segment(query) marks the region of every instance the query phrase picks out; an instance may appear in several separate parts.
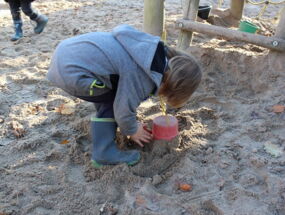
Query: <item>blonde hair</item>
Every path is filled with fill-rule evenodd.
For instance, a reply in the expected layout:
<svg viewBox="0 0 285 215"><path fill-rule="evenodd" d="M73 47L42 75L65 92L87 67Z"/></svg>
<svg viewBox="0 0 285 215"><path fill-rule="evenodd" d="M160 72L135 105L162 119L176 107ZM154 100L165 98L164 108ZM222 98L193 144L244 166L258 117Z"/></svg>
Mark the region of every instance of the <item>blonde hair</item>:
<svg viewBox="0 0 285 215"><path fill-rule="evenodd" d="M174 107L180 106L187 102L199 85L202 77L202 73L199 65L193 56L186 53L167 46L166 49L166 54L169 61L168 64L168 70L164 74L163 80L158 92L161 97L171 106Z"/></svg>

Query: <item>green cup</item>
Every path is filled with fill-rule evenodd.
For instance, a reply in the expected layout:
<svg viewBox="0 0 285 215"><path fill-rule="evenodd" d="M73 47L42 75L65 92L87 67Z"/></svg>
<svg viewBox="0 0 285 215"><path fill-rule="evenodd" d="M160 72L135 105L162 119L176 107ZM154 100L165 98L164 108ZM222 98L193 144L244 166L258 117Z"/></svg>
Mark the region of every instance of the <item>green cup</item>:
<svg viewBox="0 0 285 215"><path fill-rule="evenodd" d="M252 33L256 33L256 32L259 28L255 25L254 24L247 21L241 21L239 25L239 30L245 32Z"/></svg>

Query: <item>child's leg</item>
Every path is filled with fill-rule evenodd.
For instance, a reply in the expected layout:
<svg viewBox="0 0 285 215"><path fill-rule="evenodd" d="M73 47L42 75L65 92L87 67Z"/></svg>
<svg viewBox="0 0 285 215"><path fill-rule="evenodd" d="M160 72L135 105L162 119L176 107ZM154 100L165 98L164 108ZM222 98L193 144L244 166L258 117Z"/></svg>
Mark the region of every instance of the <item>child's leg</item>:
<svg viewBox="0 0 285 215"><path fill-rule="evenodd" d="M43 31L48 21L48 18L46 16L39 14L35 11L34 11L32 7L32 3L28 1L21 1L21 6L22 10L25 14L25 15L29 16L31 20L35 21L37 24L38 25L34 28L34 32L39 34L40 33Z"/></svg>
<svg viewBox="0 0 285 215"><path fill-rule="evenodd" d="M102 165L109 165L113 164L126 163L129 165L133 165L137 163L140 159L140 155L138 151L134 150L123 151L118 149L115 140L117 128L117 124L114 118L114 114L113 105L115 99L116 93L116 85L115 81L112 89L107 87L105 83L101 81L99 77L94 77L94 80L85 82L83 79L77 81L82 88L77 90L80 94L84 94L85 96L75 96L84 100L94 103L97 110L96 116L91 116L91 134L93 146L92 157L92 162L95 167L99 167ZM85 87L82 83L90 83L88 87ZM118 81L118 77L116 80Z"/></svg>
<svg viewBox="0 0 285 215"><path fill-rule="evenodd" d="M113 103L113 101L109 102L103 103L94 103L97 113L96 116L98 118L114 118Z"/></svg>
<svg viewBox="0 0 285 215"><path fill-rule="evenodd" d="M18 0L8 1L10 9L13 20L15 31L15 35L10 39L13 41L15 41L23 37L22 27L22 23L21 16L20 7L21 5L20 0Z"/></svg>
<svg viewBox="0 0 285 215"><path fill-rule="evenodd" d="M93 149L92 156L93 164L95 167L99 167L102 165L109 165L113 164L126 163L129 165L133 165L137 163L140 159L140 155L138 151L134 150L122 151L118 149L115 140L116 136L117 124L115 121L114 116L113 105L113 101L109 102L101 103L94 103L97 110L97 116L91 118L91 133L93 145Z"/></svg>
<svg viewBox="0 0 285 215"><path fill-rule="evenodd" d="M21 21L21 16L20 9L21 5L20 0L13 0L15 1L10 1L8 2L9 4L10 9L13 20L13 21L17 20L15 21Z"/></svg>
<svg viewBox="0 0 285 215"><path fill-rule="evenodd" d="M21 8L25 15L29 17L31 20L35 21L38 16L38 13L32 9L32 7L31 2L27 1L21 1Z"/></svg>

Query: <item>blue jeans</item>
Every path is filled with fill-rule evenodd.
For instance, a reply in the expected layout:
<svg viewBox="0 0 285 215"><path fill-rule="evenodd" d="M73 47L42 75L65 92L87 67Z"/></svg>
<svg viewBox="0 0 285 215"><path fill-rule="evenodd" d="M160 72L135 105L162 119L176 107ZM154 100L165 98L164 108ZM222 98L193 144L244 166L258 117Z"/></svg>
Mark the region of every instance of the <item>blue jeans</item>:
<svg viewBox="0 0 285 215"><path fill-rule="evenodd" d="M10 12L11 10L12 17L14 21L20 21L21 19L21 12L20 10L21 8L25 15L29 16L31 20L36 20L37 16L38 18L38 13L33 10L32 7L31 3L30 1L20 0L13 0L8 2L10 7Z"/></svg>
<svg viewBox="0 0 285 215"><path fill-rule="evenodd" d="M115 93L114 91L110 91L110 93L106 93L108 94L104 96L99 98L95 96L90 96L86 97L78 96L78 98L94 103L95 107L97 111L96 117L99 118L114 118L114 114L113 105L115 97ZM105 97L105 99L102 98Z"/></svg>
<svg viewBox="0 0 285 215"><path fill-rule="evenodd" d="M119 79L119 75L110 75L110 79L112 84L112 89L106 87L102 88L93 87L94 92L94 96L77 96L78 98L94 103L95 107L97 111L96 117L99 118L114 118L114 113L113 106L116 94Z"/></svg>

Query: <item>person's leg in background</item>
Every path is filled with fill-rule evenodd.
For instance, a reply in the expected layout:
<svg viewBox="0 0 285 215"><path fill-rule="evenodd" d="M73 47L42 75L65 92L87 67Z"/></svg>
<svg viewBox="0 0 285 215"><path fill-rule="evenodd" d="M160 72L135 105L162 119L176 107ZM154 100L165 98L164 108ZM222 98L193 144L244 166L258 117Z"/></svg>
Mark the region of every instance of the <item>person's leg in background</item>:
<svg viewBox="0 0 285 215"><path fill-rule="evenodd" d="M31 1L27 0L22 0L21 3L21 8L25 15L29 16L31 20L35 21L37 24L35 28L34 27L34 32L38 34L40 34L44 29L48 21L48 18L45 16L36 12L32 7L32 5Z"/></svg>
<svg viewBox="0 0 285 215"><path fill-rule="evenodd" d="M20 10L21 4L20 0L18 0L8 1L10 9L13 21L15 32L15 36L14 34L11 38L11 41L16 41L23 37L22 25L21 12Z"/></svg>
<svg viewBox="0 0 285 215"><path fill-rule="evenodd" d="M117 124L115 121L114 116L113 105L113 101L102 103L94 103L97 111L96 117L91 117L91 134L93 145L92 162L95 167L99 167L102 165L109 165L122 163L126 163L129 165L133 165L137 163L140 159L140 155L138 151L134 150L122 151L118 149L115 140L116 136Z"/></svg>

